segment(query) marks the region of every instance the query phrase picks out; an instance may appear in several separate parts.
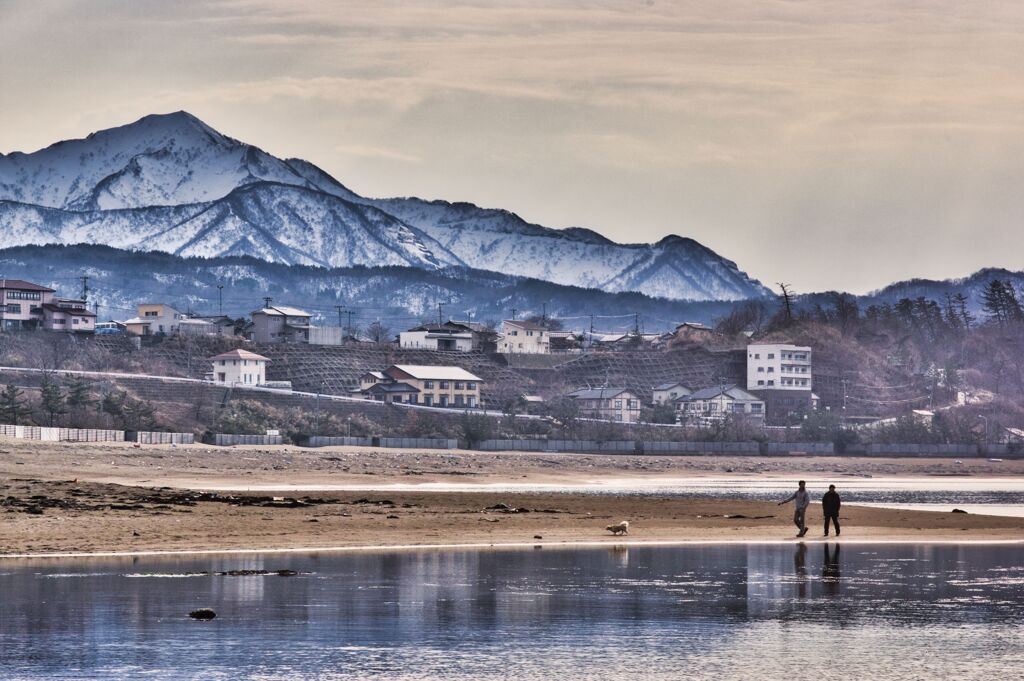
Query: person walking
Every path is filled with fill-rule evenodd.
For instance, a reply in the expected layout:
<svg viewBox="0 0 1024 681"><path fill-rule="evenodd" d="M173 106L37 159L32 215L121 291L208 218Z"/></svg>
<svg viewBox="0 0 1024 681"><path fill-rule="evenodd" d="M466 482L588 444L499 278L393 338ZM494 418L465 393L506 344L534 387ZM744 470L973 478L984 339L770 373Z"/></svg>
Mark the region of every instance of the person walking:
<svg viewBox="0 0 1024 681"><path fill-rule="evenodd" d="M834 526L836 536L840 535L839 513L841 504L841 500L839 495L835 490L835 485L832 484L822 498L822 506L824 518L824 536L829 536L829 525L830 520Z"/></svg>
<svg viewBox="0 0 1024 681"><path fill-rule="evenodd" d="M790 497L778 503L779 506L783 505L791 501L795 501L794 523L800 530L796 537L803 537L807 532L805 521L806 510L810 502L810 498L806 488L806 483L802 479L798 484L798 490L793 493Z"/></svg>

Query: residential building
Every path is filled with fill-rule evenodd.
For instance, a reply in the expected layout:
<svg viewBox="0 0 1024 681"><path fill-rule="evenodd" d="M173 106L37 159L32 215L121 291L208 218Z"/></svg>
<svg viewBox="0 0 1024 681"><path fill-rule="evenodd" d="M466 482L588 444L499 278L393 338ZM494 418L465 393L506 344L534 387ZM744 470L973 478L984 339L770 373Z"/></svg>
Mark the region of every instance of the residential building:
<svg viewBox="0 0 1024 681"><path fill-rule="evenodd" d="M51 302L45 302L41 305L42 321L42 327L46 330L73 333L93 333L96 328L96 314L88 310L86 300L54 298Z"/></svg>
<svg viewBox="0 0 1024 681"><path fill-rule="evenodd" d="M698 322L683 322L675 327L673 334L673 339L678 342L700 343L712 340L718 335L714 329Z"/></svg>
<svg viewBox="0 0 1024 681"><path fill-rule="evenodd" d="M809 412L813 407L813 395L812 347L787 344L766 344L760 343L747 345L747 389L766 402L766 419L772 423L781 423L791 416Z"/></svg>
<svg viewBox="0 0 1024 681"><path fill-rule="evenodd" d="M591 389L578 389L567 396L577 401L580 417L627 423L639 423L641 406L637 394L625 388L603 388Z"/></svg>
<svg viewBox="0 0 1024 681"><path fill-rule="evenodd" d="M123 321L128 334L143 336L154 335L173 335L178 333L180 321L188 316L169 305L159 303L137 305L137 317Z"/></svg>
<svg viewBox="0 0 1024 681"><path fill-rule="evenodd" d="M435 350L458 351L468 352L476 349L480 346L477 335L470 326L449 320L443 324L423 324L398 334L401 348Z"/></svg>
<svg viewBox="0 0 1024 681"><path fill-rule="evenodd" d="M583 342L583 336L574 333L570 331L552 331L548 333L549 339L549 348L551 353L578 353L582 352Z"/></svg>
<svg viewBox="0 0 1024 681"><path fill-rule="evenodd" d="M677 399L691 394L692 390L680 382L668 382L655 386L652 390L652 403L656 405L674 403Z"/></svg>
<svg viewBox="0 0 1024 681"><path fill-rule="evenodd" d="M55 290L50 288L19 279L0 279L0 328L5 331L12 330L37 329L42 324L42 305L53 301Z"/></svg>
<svg viewBox="0 0 1024 681"><path fill-rule="evenodd" d="M91 333L95 330L95 314L89 311L85 300L57 298L53 289L26 281L14 279L0 279L0 330L26 330L41 329L64 332Z"/></svg>
<svg viewBox="0 0 1024 681"><path fill-rule="evenodd" d="M266 365L270 361L267 357L242 349L236 349L210 358L213 368L213 380L218 383L230 385L262 385L266 383Z"/></svg>
<svg viewBox="0 0 1024 681"><path fill-rule="evenodd" d="M388 379L383 372L379 371L372 371L364 373L360 378L360 391L369 389L371 386L384 382Z"/></svg>
<svg viewBox="0 0 1024 681"><path fill-rule="evenodd" d="M283 306L268 306L252 313L252 323L251 340L257 343L308 343L311 326L311 314L300 309Z"/></svg>
<svg viewBox="0 0 1024 681"><path fill-rule="evenodd" d="M213 326L212 333L216 335L229 336L235 336L235 320L226 315L194 315L188 319L210 323Z"/></svg>
<svg viewBox="0 0 1024 681"><path fill-rule="evenodd" d="M675 403L680 422L691 422L696 419L720 419L730 414L755 419L763 419L765 414L765 403L757 396L740 388L734 384L700 389L677 399Z"/></svg>
<svg viewBox="0 0 1024 681"><path fill-rule="evenodd" d="M498 352L506 354L516 353L535 354L550 354L550 337L548 332L542 324L533 321L519 320L503 320L499 334L498 345Z"/></svg>
<svg viewBox="0 0 1024 681"><path fill-rule="evenodd" d="M361 377L360 384L369 386L360 391L369 398L392 403L418 404L428 406L473 409L480 407L482 382L480 378L459 367L447 366L393 365L380 372L384 377L378 381L378 372L369 372Z"/></svg>

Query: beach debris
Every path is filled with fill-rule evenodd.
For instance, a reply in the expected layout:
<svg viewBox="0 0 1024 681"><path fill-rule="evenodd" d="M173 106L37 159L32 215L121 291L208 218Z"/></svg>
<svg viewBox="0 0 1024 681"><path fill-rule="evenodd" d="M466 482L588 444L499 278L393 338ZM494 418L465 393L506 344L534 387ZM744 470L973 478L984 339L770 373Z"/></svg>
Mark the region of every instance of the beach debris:
<svg viewBox="0 0 1024 681"><path fill-rule="evenodd" d="M541 535L534 535L533 538L537 540L543 539L543 536Z"/></svg>
<svg viewBox="0 0 1024 681"><path fill-rule="evenodd" d="M386 519L399 519L399 516L395 514L390 514L386 516Z"/></svg>
<svg viewBox="0 0 1024 681"><path fill-rule="evenodd" d="M396 504L391 500L385 499L377 500L373 500L366 498L360 498L349 503L356 505L366 505L389 506L395 506Z"/></svg>
<svg viewBox="0 0 1024 681"><path fill-rule="evenodd" d="M991 462L1001 462L1004 460L1001 458L988 458L988 461Z"/></svg>
<svg viewBox="0 0 1024 681"><path fill-rule="evenodd" d="M189 615L192 619L207 621L216 618L216 614L214 610L210 608L200 608L190 612Z"/></svg>
<svg viewBox="0 0 1024 681"><path fill-rule="evenodd" d="M955 508L950 512L954 513L965 514L969 513L966 511L961 509Z"/></svg>

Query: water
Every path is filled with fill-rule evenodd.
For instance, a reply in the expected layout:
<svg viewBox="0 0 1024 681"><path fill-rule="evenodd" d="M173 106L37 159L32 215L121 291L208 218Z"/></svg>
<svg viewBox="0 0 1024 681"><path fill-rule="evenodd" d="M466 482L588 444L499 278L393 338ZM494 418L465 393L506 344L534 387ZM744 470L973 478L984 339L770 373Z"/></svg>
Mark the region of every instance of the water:
<svg viewBox="0 0 1024 681"><path fill-rule="evenodd" d="M375 485L320 485L298 486L264 485L247 488L252 492L341 490L348 491L433 491L511 493L548 492L574 494L668 496L707 499L737 499L779 501L796 489L797 479L771 478L662 478L613 479L575 484L549 483L507 483L485 484L463 483L434 483ZM908 478L867 478L839 476L831 478L806 477L813 498L824 493L829 484L836 484L844 503L893 508L907 508L945 512L958 508L972 513L1024 517L1024 478L982 478L960 477Z"/></svg>
<svg viewBox="0 0 1024 681"><path fill-rule="evenodd" d="M969 679L1018 678L1024 663L1024 572L1020 545L874 545L833 543L581 549L426 551L127 559L0 561L0 678L407 679L738 679L845 678L878 679ZM297 569L299 576L196 576L191 572L242 569ZM200 606L213 607L219 615L212 623L189 620L186 612Z"/></svg>

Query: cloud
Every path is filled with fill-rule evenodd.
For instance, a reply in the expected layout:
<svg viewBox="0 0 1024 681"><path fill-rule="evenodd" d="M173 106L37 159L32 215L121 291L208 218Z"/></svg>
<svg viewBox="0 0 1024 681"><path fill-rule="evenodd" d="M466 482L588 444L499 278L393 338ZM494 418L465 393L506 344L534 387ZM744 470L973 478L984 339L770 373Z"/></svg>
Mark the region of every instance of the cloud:
<svg viewBox="0 0 1024 681"><path fill-rule="evenodd" d="M344 155L368 158L378 158L393 161L397 161L409 163L421 163L422 159L415 155L391 149L364 145L339 145L334 147L335 151Z"/></svg>

